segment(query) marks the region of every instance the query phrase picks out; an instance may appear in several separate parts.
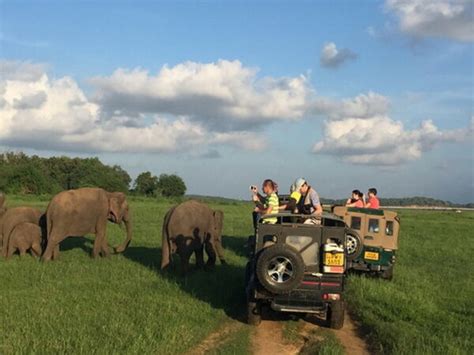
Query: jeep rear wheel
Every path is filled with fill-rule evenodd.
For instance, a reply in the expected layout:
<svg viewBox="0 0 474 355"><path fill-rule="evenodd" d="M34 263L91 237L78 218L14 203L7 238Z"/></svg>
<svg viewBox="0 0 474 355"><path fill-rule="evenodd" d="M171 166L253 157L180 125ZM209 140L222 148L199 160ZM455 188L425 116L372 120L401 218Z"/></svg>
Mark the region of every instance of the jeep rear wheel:
<svg viewBox="0 0 474 355"><path fill-rule="evenodd" d="M388 280L392 280L393 278L393 270L394 266L392 265L391 264L388 268L380 273L380 277L383 279Z"/></svg>
<svg viewBox="0 0 474 355"><path fill-rule="evenodd" d="M338 301L329 305L326 318L327 320L327 326L332 329L340 329L343 327L344 321L345 311L344 302L342 301Z"/></svg>
<svg viewBox="0 0 474 355"><path fill-rule="evenodd" d="M360 254L362 250L362 243L360 237L355 234L347 234L346 237L346 255L347 259L352 260L356 259Z"/></svg>
<svg viewBox="0 0 474 355"><path fill-rule="evenodd" d="M258 278L263 287L269 291L276 294L281 294L289 292L300 284L304 275L304 262L300 254L293 248L285 244L276 244L263 250L257 261L256 272Z"/></svg>
<svg viewBox="0 0 474 355"><path fill-rule="evenodd" d="M258 302L254 301L248 301L247 304L247 323L250 325L258 326L261 322L261 306Z"/></svg>

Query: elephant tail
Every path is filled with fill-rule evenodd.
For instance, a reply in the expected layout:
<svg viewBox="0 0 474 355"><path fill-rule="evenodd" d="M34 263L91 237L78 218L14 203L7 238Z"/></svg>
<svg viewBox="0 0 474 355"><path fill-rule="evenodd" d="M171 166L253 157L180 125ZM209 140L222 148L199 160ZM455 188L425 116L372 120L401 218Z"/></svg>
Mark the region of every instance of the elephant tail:
<svg viewBox="0 0 474 355"><path fill-rule="evenodd" d="M169 222L172 214L175 208L176 207L172 207L166 214L163 221L162 234L162 255L161 268L162 270L166 269L169 265L171 261L171 250L169 230Z"/></svg>

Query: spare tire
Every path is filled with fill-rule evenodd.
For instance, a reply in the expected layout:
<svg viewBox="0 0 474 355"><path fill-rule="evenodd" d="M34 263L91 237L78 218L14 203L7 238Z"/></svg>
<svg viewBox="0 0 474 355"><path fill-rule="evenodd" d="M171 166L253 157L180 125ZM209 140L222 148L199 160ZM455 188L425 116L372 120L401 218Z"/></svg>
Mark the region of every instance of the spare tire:
<svg viewBox="0 0 474 355"><path fill-rule="evenodd" d="M355 233L351 233L346 235L346 256L347 260L351 261L356 259L361 253L363 248L362 247L362 242L359 236Z"/></svg>
<svg viewBox="0 0 474 355"><path fill-rule="evenodd" d="M256 270L257 277L263 287L269 291L276 294L282 294L287 293L299 285L303 280L305 265L301 255L293 248L285 244L275 244L263 250L259 256L257 261Z"/></svg>

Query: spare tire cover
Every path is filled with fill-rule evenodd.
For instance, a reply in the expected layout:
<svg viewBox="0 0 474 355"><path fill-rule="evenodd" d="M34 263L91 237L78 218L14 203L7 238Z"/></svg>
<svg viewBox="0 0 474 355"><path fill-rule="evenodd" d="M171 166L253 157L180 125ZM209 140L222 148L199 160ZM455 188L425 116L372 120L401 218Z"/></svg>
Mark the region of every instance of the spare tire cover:
<svg viewBox="0 0 474 355"><path fill-rule="evenodd" d="M304 261L299 253L293 248L285 244L275 244L263 250L259 256L257 262L256 271L257 277L263 287L272 293L279 294L287 293L300 285L303 279L305 267Z"/></svg>

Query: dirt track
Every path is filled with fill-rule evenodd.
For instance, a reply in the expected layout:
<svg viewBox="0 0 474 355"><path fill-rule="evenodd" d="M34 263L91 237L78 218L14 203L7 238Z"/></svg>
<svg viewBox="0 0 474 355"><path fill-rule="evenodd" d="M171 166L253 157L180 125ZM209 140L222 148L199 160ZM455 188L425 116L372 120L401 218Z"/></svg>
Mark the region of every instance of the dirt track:
<svg viewBox="0 0 474 355"><path fill-rule="evenodd" d="M256 328L253 334L252 343L253 354L258 355L264 355L287 354L291 355L298 354L301 347L296 344L288 344L284 342L283 338L281 321L273 320L263 320L259 327Z"/></svg>
<svg viewBox="0 0 474 355"><path fill-rule="evenodd" d="M356 355L363 355L370 354L368 346L364 339L360 337L358 333L358 329L354 321L350 318L349 314L346 313L344 324L344 327L340 330L334 330L334 332L340 342L344 348L347 354Z"/></svg>
<svg viewBox="0 0 474 355"><path fill-rule="evenodd" d="M273 319L263 320L260 326L252 329L251 341L252 353L256 355L268 355L283 354L294 355L299 353L308 339L308 335L319 326L310 321L305 321L304 325L300 331L300 340L290 344L285 340L282 333L284 320ZM363 355L370 354L369 349L364 339L359 336L357 326L347 313L344 326L341 330L334 330L334 333L345 350L346 354L355 355ZM223 344L227 339L229 335L246 326L242 323L238 321L232 320L227 323L220 329L216 332L211 334L196 348L188 354L197 355L203 355Z"/></svg>

